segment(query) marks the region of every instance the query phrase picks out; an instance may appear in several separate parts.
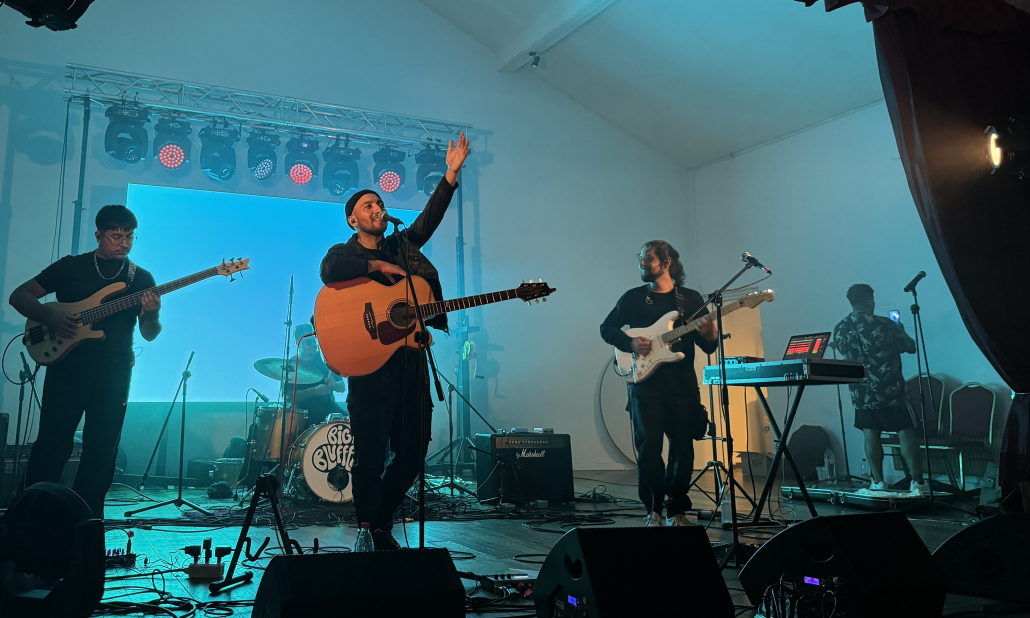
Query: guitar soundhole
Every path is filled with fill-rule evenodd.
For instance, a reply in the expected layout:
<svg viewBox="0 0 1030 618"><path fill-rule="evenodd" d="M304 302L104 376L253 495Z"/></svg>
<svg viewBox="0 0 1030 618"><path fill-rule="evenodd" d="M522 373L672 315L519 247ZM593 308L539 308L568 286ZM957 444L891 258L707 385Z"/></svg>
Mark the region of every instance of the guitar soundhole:
<svg viewBox="0 0 1030 618"><path fill-rule="evenodd" d="M388 313L390 323L397 328L404 329L408 327L416 321L416 317L413 305L402 301L396 303L390 307Z"/></svg>

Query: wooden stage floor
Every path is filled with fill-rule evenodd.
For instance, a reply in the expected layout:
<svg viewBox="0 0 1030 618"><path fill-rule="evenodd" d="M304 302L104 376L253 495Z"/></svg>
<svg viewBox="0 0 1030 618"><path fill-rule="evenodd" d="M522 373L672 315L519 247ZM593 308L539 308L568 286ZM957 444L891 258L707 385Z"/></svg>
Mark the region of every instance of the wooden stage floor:
<svg viewBox="0 0 1030 618"><path fill-rule="evenodd" d="M451 549L458 570L481 574L540 569L539 565L524 561L541 561L564 531L578 522L615 526L641 526L645 513L636 500L635 471L575 471L576 494L591 494L592 490L620 501L603 503L580 501L562 510L540 511L529 510L521 516L479 518L452 506L430 501L430 510L447 515L443 520L426 523L426 545ZM193 561L181 551L186 545L198 545L209 537L215 546L234 546L240 533L238 500L210 500L204 490L188 490L185 498L213 511L234 507L233 525L219 525L218 520L191 518L194 524L213 522L207 527L175 525L190 516L169 505L125 521L122 512L147 505L128 489L116 485L108 496L106 511L108 548L124 547L126 536L121 530L133 530L133 551L140 556L136 570L112 569L106 575L113 577L179 568ZM212 606L206 609L225 609L216 615L251 616L251 608L245 603L254 599L268 555L262 555L258 560L240 565L255 572L254 582L211 596L205 582L192 582L180 573L108 581L105 600L146 602L159 597L148 588L160 589L173 597L191 599L196 602L226 601L243 602L239 607ZM349 505L332 510L294 505L284 509L290 536L308 551L316 539L322 551L344 550L354 545L356 529ZM913 526L931 550L972 520L958 511L911 512ZM776 517L786 523L809 518L806 506L800 501L775 500L772 506ZM270 535L270 553L280 553L266 510L250 533L255 548ZM944 614L982 610L993 603L950 594ZM741 616L753 616L733 568L727 568L723 573L735 603L741 607ZM713 504L698 488L711 492L714 479L709 475L690 493L696 509L711 509ZM418 523L408 523L405 527L397 526L394 532L401 545L418 546ZM742 541L760 544L782 528L765 528L742 531ZM714 543L732 540L730 531L721 529L718 515L707 533ZM820 515L835 515L859 511L817 502ZM626 569L661 568L661 563L642 556L640 564L625 564ZM531 604L524 609L513 608L509 613L491 613L500 616L533 616ZM176 497L172 490L147 491L148 495L159 501ZM738 510L745 513L749 510L747 501L738 497ZM331 575L312 586L333 586ZM345 602L340 601L340 615L347 615ZM740 481L751 492L750 479ZM761 479L756 479L756 489L761 492ZM514 556L538 554L521 560ZM465 582L467 590L473 590L472 582ZM463 508L475 510L470 501Z"/></svg>

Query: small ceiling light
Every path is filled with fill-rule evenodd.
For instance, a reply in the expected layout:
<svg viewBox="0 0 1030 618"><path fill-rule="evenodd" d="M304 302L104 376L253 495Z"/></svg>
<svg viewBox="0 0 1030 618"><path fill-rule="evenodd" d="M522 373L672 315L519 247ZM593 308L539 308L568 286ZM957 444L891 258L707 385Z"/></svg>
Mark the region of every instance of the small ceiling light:
<svg viewBox="0 0 1030 618"><path fill-rule="evenodd" d="M104 114L110 119L105 136L105 151L116 159L132 164L137 163L145 159L148 143L148 135L144 125L150 118L149 111L134 104L128 105L123 104L110 106Z"/></svg>
<svg viewBox="0 0 1030 618"><path fill-rule="evenodd" d="M232 178L235 172L236 164L236 154L233 144L240 140L240 131L236 129L229 129L224 126L220 128L214 125L202 129L199 133L202 144L201 154L200 158L202 171L214 180L225 182Z"/></svg>
<svg viewBox="0 0 1030 618"><path fill-rule="evenodd" d="M384 147L372 155L375 162L373 173L373 180L382 190L388 193L394 192L404 185L405 173L403 162L407 155L405 152L386 147Z"/></svg>
<svg viewBox="0 0 1030 618"><path fill-rule="evenodd" d="M333 196L342 197L357 189L359 182L359 172L357 162L361 156L361 150L354 148L349 148L347 141L340 147L340 140L336 140L335 144L324 151L323 157L326 162L323 171L323 187Z"/></svg>
<svg viewBox="0 0 1030 618"><path fill-rule="evenodd" d="M427 195L431 195L442 181L448 169L445 152L438 148L428 147L415 156L415 160L418 165L416 176L416 183L418 191Z"/></svg>
<svg viewBox="0 0 1030 618"><path fill-rule="evenodd" d="M986 155L990 165L992 174L1000 170L1014 175L1022 180L1030 170L1027 165L1030 153L1030 136L1023 125L1018 124L1014 118L1009 118L1005 124L997 127L989 126L984 130L987 137L987 148Z"/></svg>
<svg viewBox="0 0 1030 618"><path fill-rule="evenodd" d="M534 52L528 52L532 59L530 66L533 70L539 68L541 57Z"/></svg>
<svg viewBox="0 0 1030 618"><path fill-rule="evenodd" d="M285 158L285 167L290 178L297 184L305 184L309 182L317 175L318 163L316 152L319 146L317 139L309 136L296 135L289 140L286 146L287 154Z"/></svg>
<svg viewBox="0 0 1030 618"><path fill-rule="evenodd" d="M191 150L191 141L187 136L193 131L187 120L173 117L163 117L155 124L155 135L153 143L153 155L161 165L168 169L177 169L190 160Z"/></svg>
<svg viewBox="0 0 1030 618"><path fill-rule="evenodd" d="M280 144L280 137L276 132L255 129L247 138L248 147L248 167L256 180L265 180L272 177L276 171L277 157L275 150Z"/></svg>

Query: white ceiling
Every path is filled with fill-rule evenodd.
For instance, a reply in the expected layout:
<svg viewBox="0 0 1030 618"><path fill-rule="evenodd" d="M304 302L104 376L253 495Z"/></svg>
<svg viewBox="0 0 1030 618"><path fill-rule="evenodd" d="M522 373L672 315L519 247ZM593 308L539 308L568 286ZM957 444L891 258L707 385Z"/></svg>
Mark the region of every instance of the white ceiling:
<svg viewBox="0 0 1030 618"><path fill-rule="evenodd" d="M883 99L871 30L858 3L827 14L819 5L809 8L793 0L619 0L542 52L540 69L523 68L688 170ZM560 6L598 5L588 0L420 0L426 5L495 53L511 47L537 21L560 12Z"/></svg>

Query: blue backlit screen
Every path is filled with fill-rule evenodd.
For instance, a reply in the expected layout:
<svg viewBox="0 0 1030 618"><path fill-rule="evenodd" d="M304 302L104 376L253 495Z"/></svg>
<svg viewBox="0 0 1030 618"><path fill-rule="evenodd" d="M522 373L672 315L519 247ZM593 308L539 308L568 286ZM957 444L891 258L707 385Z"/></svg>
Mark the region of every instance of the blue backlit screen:
<svg viewBox="0 0 1030 618"><path fill-rule="evenodd" d="M189 400L200 402L243 401L247 389L252 387L275 399L278 383L255 372L253 362L262 358L283 356L291 275L294 279L293 324L306 323L312 315L315 297L322 286L319 276L319 264L329 246L347 240L353 232L346 226L343 203L311 201L141 185L129 185L127 205L139 218L138 240L129 258L152 273L159 285L219 264L222 259L250 257L250 269L234 282L219 276L166 295L162 300L162 334L150 344L135 333L136 361L129 401L171 401L191 351L196 351L189 386ZM416 210L390 209L391 214L409 223L419 214Z"/></svg>

